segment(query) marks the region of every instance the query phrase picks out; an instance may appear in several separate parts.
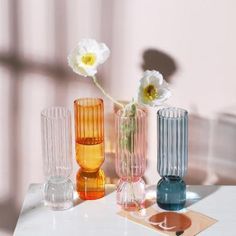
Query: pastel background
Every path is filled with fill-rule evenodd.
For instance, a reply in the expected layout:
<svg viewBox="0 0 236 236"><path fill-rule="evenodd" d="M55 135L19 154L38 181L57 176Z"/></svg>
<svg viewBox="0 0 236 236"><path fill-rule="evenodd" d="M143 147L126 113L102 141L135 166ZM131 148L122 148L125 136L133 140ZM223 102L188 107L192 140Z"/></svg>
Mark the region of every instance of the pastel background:
<svg viewBox="0 0 236 236"><path fill-rule="evenodd" d="M0 0L0 7L0 202L0 235L12 235L24 196L30 183L43 182L41 147L40 113L43 108L55 105L63 105L73 109L73 100L79 97L101 97L105 100L106 120L106 162L103 168L107 174L107 181L114 184L116 177L113 169L106 166L113 166L114 157L112 104L97 90L92 81L76 76L67 65L67 55L80 39L91 37L106 43L112 51L110 59L100 68L98 76L99 81L109 93L119 100L129 100L137 94L138 81L145 69L156 69L161 71L172 88L173 96L169 101L170 105L186 108L190 111L189 132L189 171L186 180L188 184L236 184L236 147L235 143L236 137L236 39L235 14L236 2L232 0L128 0ZM156 171L156 148L155 131L156 127L155 110L149 110L149 132L148 166L145 178L148 183L156 184L158 178ZM74 161L74 173L79 169Z"/></svg>

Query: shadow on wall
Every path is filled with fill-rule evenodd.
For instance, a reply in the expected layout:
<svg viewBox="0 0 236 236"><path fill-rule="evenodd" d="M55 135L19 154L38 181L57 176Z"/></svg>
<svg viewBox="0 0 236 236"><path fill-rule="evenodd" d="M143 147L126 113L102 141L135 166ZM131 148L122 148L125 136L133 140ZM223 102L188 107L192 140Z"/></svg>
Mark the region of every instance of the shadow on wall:
<svg viewBox="0 0 236 236"><path fill-rule="evenodd" d="M16 222L18 218L19 210L15 205L14 201L11 199L0 203L0 229L5 231L4 232L11 234L14 229L16 224Z"/></svg>
<svg viewBox="0 0 236 236"><path fill-rule="evenodd" d="M195 115L190 115L189 120L189 166L188 173L185 179L188 184L201 184L232 185L236 185L236 175L235 177L236 165L235 161L236 153L236 148L235 144L236 136L236 114L223 112L218 114L215 119L208 119Z"/></svg>
<svg viewBox="0 0 236 236"><path fill-rule="evenodd" d="M236 108L229 111L235 111L235 113L225 111L218 114L215 119L210 119L194 114L189 114L189 166L187 175L185 179L188 184L198 185L221 184L227 185L236 184L236 178L234 174L236 170L235 158L236 156L236 148L235 144L236 136ZM143 53L144 61L142 67L144 69L156 69L165 73L163 73L169 83L177 68L175 61L168 55L157 50L149 49ZM114 114L112 113L106 117L106 122L111 138L107 137L106 160L103 167L107 177L107 183L116 183L118 179L115 170L115 163L114 128ZM153 126L156 122L156 117L153 116L154 121L149 132L149 140L151 140L152 146L151 154L148 155L148 165L145 174L147 178L147 183L152 184L156 182L156 177L157 173L156 166L156 150L152 150L155 146L151 136L155 134L156 130Z"/></svg>
<svg viewBox="0 0 236 236"><path fill-rule="evenodd" d="M161 72L159 73L162 73L166 81L169 83L171 82L171 77L177 70L177 64L175 60L171 56L164 52L159 50L150 48L150 49L145 50L143 54L143 63L141 66L144 71L147 70L157 70Z"/></svg>
<svg viewBox="0 0 236 236"><path fill-rule="evenodd" d="M235 160L236 156L236 147L235 143L236 137L236 106L229 111L224 111L219 113L214 123L212 137L213 135L212 152L213 158L211 158L210 163L211 167L213 168L215 172L217 177L216 184L236 184L236 178L235 174L236 168L236 164Z"/></svg>
<svg viewBox="0 0 236 236"><path fill-rule="evenodd" d="M211 121L207 119L196 114L189 114L189 149L188 170L187 175L185 178L187 184L203 184L208 177L209 162L210 148L210 135L211 131L210 129L211 125Z"/></svg>
<svg viewBox="0 0 236 236"><path fill-rule="evenodd" d="M68 97L68 87L73 78L74 74L70 71L66 65L67 46L66 37L66 28L63 23L65 18L65 8L63 7L66 2L64 1L54 1L55 8L55 21L56 23L54 32L56 40L51 47L60 48L60 50L55 50L54 61L50 63L46 61L42 62L37 58L37 54L32 54L32 58L28 59L21 55L22 49L22 42L18 39L21 38L22 31L19 27L19 21L21 22L22 15L19 9L20 3L16 0L9 0L9 17L11 18L9 30L9 37L11 50L5 52L0 52L0 66L10 71L10 94L5 98L5 102L9 101L9 127L7 127L7 131L9 138L8 140L3 140L9 147L9 155L7 158L9 165L8 173L1 185L9 183L9 193L6 199L0 200L0 236L3 231L7 235L12 235L15 227L20 210L18 203L19 199L22 194L23 185L27 185L22 180L22 169L26 161L19 151L23 148L20 145L20 141L23 137L26 141L26 133L22 134L20 130L24 130L21 126L22 109L21 108L22 91L19 91L22 87L24 75L28 75L32 72L38 74L49 77L53 81L54 87L54 91L52 91L54 97L51 105L65 105ZM36 97L31 98L28 89L29 100ZM1 166L1 170L5 170L5 166ZM61 62L60 58L65 58L65 60ZM28 110L29 114L33 113L29 110ZM34 132L32 128L29 132ZM82 84L87 82L81 81ZM23 151L27 153L27 149ZM47 7L45 4L45 10Z"/></svg>
<svg viewBox="0 0 236 236"><path fill-rule="evenodd" d="M163 76L165 80L169 83L171 83L178 68L177 63L172 56L164 52L154 48L147 48L143 53L143 61L140 67L144 70L158 70ZM148 132L147 141L147 166L145 174L146 179L148 184L152 184L160 179L156 166L157 150L156 139L157 141L157 125L156 118L157 120L156 114L158 107L156 108L147 108L148 115L147 122L147 134Z"/></svg>

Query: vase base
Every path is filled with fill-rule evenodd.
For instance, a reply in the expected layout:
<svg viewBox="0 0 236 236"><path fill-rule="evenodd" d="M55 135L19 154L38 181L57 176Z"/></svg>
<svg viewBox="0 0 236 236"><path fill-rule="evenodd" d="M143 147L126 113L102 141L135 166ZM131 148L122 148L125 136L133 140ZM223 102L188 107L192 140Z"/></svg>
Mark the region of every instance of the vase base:
<svg viewBox="0 0 236 236"><path fill-rule="evenodd" d="M85 200L93 200L101 198L105 196L105 191L82 191L78 192L80 199Z"/></svg>
<svg viewBox="0 0 236 236"><path fill-rule="evenodd" d="M137 181L133 182L131 182L120 179L117 186L117 191L116 195L117 203L123 209L127 211L134 211L138 210L144 206L145 198L145 184L142 178L139 178Z"/></svg>
<svg viewBox="0 0 236 236"><path fill-rule="evenodd" d="M159 207L165 210L169 210L173 211L180 210L185 207L186 197L186 185L185 183L180 177L176 176L165 176L158 182L157 187L157 203Z"/></svg>
<svg viewBox="0 0 236 236"><path fill-rule="evenodd" d="M170 204L163 203L157 202L158 206L163 209L166 210L173 211L177 211L183 209L185 205L185 202L177 204L172 203Z"/></svg>
<svg viewBox="0 0 236 236"><path fill-rule="evenodd" d="M101 198L105 196L105 175L103 171L101 169L96 172L85 172L81 169L77 172L76 181L76 189L79 195L80 199L85 200L93 200Z"/></svg>
<svg viewBox="0 0 236 236"><path fill-rule="evenodd" d="M129 203L121 205L118 203L117 203L123 210L128 211L136 211L141 209L144 208L145 204L144 205L144 200L143 202L133 203Z"/></svg>
<svg viewBox="0 0 236 236"><path fill-rule="evenodd" d="M65 210L71 208L73 205L73 184L71 180L69 179L56 181L55 179L52 181L49 180L45 185L44 188L44 204L48 207L54 210Z"/></svg>

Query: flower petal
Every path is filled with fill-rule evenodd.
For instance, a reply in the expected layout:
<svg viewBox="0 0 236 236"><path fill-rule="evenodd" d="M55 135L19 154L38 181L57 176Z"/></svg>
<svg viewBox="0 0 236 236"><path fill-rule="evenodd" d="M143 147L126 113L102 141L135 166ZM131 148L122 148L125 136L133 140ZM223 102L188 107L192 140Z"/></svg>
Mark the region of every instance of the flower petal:
<svg viewBox="0 0 236 236"><path fill-rule="evenodd" d="M163 88L159 90L159 97L155 100L152 102L156 105L159 105L166 101L171 95L171 91L170 90L166 88Z"/></svg>
<svg viewBox="0 0 236 236"><path fill-rule="evenodd" d="M141 81L142 86L145 87L149 84L151 83L157 86L161 85L163 82L163 78L162 73L161 75L158 71L152 70L153 71L148 70L146 72L145 70L143 77L142 76L140 83Z"/></svg>
<svg viewBox="0 0 236 236"><path fill-rule="evenodd" d="M102 64L107 60L110 55L110 51L108 47L103 43L101 43L100 46L100 54L99 63Z"/></svg>
<svg viewBox="0 0 236 236"><path fill-rule="evenodd" d="M162 104L165 101L171 96L171 92L168 88L168 84L163 78L162 74L157 71L153 70L152 71L148 70L146 71L145 71L143 76L140 81L139 91L138 98L139 102L150 106L154 106ZM150 95L147 95L147 89L149 89L154 87L155 88L157 92L157 96L156 97L152 95L150 90Z"/></svg>
<svg viewBox="0 0 236 236"><path fill-rule="evenodd" d="M94 76L97 72L97 68L99 64L103 64L108 58L110 54L110 51L108 47L103 43L98 43L96 40L92 39L82 39L72 51L69 55L68 58L68 63L75 73L79 74L86 77L87 76Z"/></svg>
<svg viewBox="0 0 236 236"><path fill-rule="evenodd" d="M88 76L94 76L97 72L97 71L96 67L92 68L90 68L86 67L88 68L83 68L83 69Z"/></svg>

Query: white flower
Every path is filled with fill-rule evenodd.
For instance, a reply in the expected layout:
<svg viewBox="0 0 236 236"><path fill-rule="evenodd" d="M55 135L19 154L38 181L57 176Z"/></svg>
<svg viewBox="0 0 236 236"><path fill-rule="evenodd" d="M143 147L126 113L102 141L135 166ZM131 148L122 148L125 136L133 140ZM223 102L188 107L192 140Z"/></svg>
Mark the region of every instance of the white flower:
<svg viewBox="0 0 236 236"><path fill-rule="evenodd" d="M163 78L162 74L157 71L153 70L152 71L148 70L146 71L145 71L143 76L140 81L139 94L139 102L145 104L152 106L155 106L160 105L165 101L171 96L171 93L168 87L167 83Z"/></svg>
<svg viewBox="0 0 236 236"><path fill-rule="evenodd" d="M108 58L110 54L110 51L108 47L103 43L98 43L96 40L92 39L82 39L70 54L68 57L68 63L75 73L79 74L86 77L89 76L94 76L97 72L97 68L99 65L104 63Z"/></svg>

